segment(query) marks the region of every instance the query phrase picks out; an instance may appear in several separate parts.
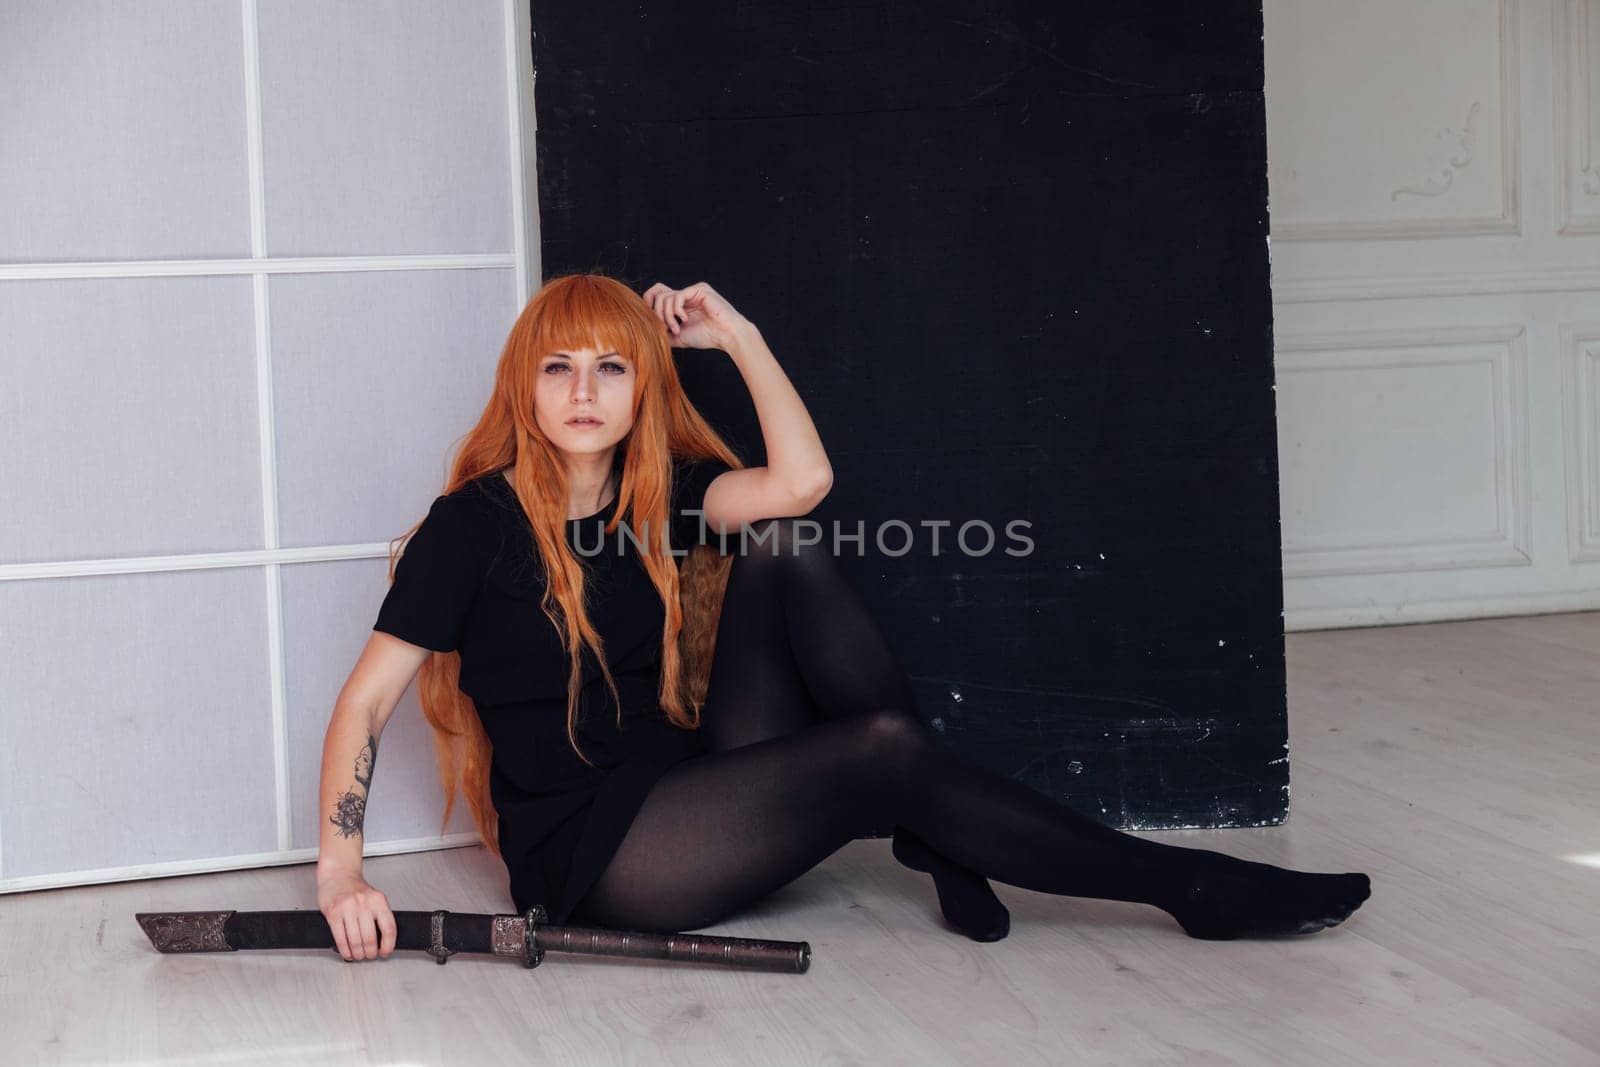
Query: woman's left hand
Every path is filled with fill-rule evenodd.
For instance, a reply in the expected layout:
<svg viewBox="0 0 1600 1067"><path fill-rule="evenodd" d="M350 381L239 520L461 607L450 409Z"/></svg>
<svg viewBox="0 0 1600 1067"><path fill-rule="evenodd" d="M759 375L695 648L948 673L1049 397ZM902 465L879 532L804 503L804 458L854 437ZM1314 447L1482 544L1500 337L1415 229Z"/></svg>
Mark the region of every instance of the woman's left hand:
<svg viewBox="0 0 1600 1067"><path fill-rule="evenodd" d="M699 282L680 290L674 290L659 281L643 293L643 299L662 319L668 330L673 347L684 348L727 350L741 330L750 326L749 321L705 282Z"/></svg>

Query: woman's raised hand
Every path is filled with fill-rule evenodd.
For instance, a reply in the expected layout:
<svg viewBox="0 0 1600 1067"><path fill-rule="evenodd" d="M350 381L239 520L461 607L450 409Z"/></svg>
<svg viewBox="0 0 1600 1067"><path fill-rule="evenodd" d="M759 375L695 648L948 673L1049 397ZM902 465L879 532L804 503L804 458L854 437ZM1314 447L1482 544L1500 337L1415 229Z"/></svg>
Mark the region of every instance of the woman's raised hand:
<svg viewBox="0 0 1600 1067"><path fill-rule="evenodd" d="M674 290L659 281L644 292L643 298L667 326L673 347L727 350L741 329L750 326L749 321L707 283L699 282L680 290Z"/></svg>
<svg viewBox="0 0 1600 1067"><path fill-rule="evenodd" d="M318 878L318 905L329 924L338 950L346 961L390 956L394 952L397 935L396 922L385 895L367 882L357 873L342 872Z"/></svg>

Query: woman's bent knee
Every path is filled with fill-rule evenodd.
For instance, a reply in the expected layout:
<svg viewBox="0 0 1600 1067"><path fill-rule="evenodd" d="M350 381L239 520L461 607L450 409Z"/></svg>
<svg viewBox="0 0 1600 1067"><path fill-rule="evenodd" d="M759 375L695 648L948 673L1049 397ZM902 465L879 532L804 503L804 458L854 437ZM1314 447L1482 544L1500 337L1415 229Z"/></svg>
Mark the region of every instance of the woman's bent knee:
<svg viewBox="0 0 1600 1067"><path fill-rule="evenodd" d="M824 528L813 520L793 517L763 519L746 525L740 532L738 550L739 557L776 561L804 561L827 556L829 549Z"/></svg>
<svg viewBox="0 0 1600 1067"><path fill-rule="evenodd" d="M909 709L891 706L875 709L860 715L861 727L866 735L863 747L877 765L887 767L900 767L907 761L913 759L932 742L928 729Z"/></svg>

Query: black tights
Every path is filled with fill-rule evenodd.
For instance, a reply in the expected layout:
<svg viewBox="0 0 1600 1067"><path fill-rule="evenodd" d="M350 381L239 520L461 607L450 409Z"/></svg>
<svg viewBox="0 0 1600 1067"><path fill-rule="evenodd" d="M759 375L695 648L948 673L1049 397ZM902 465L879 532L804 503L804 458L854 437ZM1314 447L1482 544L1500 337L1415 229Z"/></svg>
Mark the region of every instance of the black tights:
<svg viewBox="0 0 1600 1067"><path fill-rule="evenodd" d="M915 715L909 683L864 603L840 572L826 545L800 546L792 519L755 524L770 537L734 558L722 609L702 720L712 751L674 766L655 784L610 863L576 910L584 922L645 931L683 931L713 924L797 878L864 831L892 825L910 832L947 860L1001 882L1046 893L1148 903L1168 910L1196 937L1307 931L1340 921L1366 896L1365 875L1305 875L1125 835L996 772L969 765L943 746Z"/></svg>

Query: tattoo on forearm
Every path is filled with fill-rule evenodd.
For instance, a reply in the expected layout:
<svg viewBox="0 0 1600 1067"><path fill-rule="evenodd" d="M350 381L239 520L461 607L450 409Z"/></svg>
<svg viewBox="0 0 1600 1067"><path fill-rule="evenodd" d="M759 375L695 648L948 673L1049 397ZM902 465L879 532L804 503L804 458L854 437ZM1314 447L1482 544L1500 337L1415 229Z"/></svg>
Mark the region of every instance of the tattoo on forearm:
<svg viewBox="0 0 1600 1067"><path fill-rule="evenodd" d="M366 745L356 758L354 773L357 782L365 789L370 792L371 780L377 754L377 742L375 737L369 732Z"/></svg>
<svg viewBox="0 0 1600 1067"><path fill-rule="evenodd" d="M369 733L366 744L356 758L354 768L354 778L363 791L359 794L352 789L344 792L337 798L335 810L330 819L341 837L362 836L366 800L369 792L377 754L377 739Z"/></svg>
<svg viewBox="0 0 1600 1067"><path fill-rule="evenodd" d="M351 791L346 791L338 797L336 809L330 820L335 825L337 834L342 837L361 836L364 817L365 797Z"/></svg>

